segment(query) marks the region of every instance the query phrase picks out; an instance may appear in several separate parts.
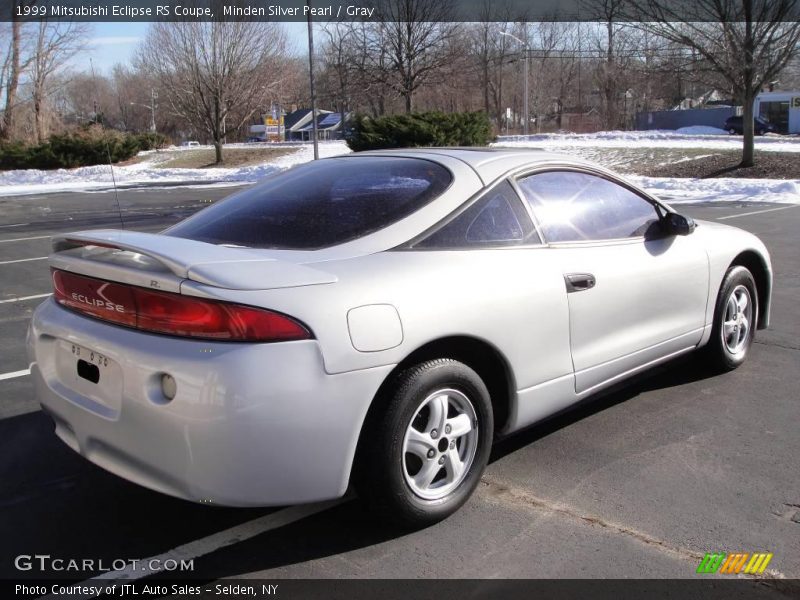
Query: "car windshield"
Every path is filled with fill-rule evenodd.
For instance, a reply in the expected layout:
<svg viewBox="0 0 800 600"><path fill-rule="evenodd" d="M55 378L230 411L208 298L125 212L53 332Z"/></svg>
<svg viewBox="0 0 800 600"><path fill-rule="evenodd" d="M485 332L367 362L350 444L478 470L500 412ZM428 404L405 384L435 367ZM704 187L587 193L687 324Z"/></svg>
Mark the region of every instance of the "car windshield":
<svg viewBox="0 0 800 600"><path fill-rule="evenodd" d="M338 245L380 230L413 213L440 195L451 183L453 175L445 168L429 160L395 157L360 156L335 158L312 162L283 172L271 177L261 184L225 199L167 230L166 235L213 243L277 249L308 250Z"/></svg>

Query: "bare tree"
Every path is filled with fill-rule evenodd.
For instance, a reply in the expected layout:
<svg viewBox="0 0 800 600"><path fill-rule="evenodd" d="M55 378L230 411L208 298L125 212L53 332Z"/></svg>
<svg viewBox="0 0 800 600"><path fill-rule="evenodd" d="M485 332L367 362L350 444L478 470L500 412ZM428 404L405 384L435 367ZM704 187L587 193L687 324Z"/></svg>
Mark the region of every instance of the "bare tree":
<svg viewBox="0 0 800 600"><path fill-rule="evenodd" d="M492 0L483 0L478 8L480 21L463 32L467 36L466 40L476 63L479 83L482 94L483 108L486 113L491 116L499 128L504 116L502 101L502 92L507 59L510 52L509 38L505 34L510 30L511 10L508 2L496 2Z"/></svg>
<svg viewBox="0 0 800 600"><path fill-rule="evenodd" d="M452 0L386 0L379 4L377 11L379 22L373 23L377 31L372 37L371 58L387 59L383 69L375 71L403 98L406 112L412 112L414 93L433 78L435 74L452 60L452 55L447 51L450 46L448 42L460 28L459 23L447 22L453 15Z"/></svg>
<svg viewBox="0 0 800 600"><path fill-rule="evenodd" d="M587 12L600 26L594 30L594 45L599 57L595 69L595 81L600 93L600 106L605 128L610 129L620 128L624 120L619 102L627 90L627 80L630 73L631 52L638 42L634 37L630 23L622 22L627 19L626 10L632 0L582 0L582 4Z"/></svg>
<svg viewBox="0 0 800 600"><path fill-rule="evenodd" d="M285 32L279 24L266 22L213 21L209 22L163 22L151 24L145 39L139 49L137 59L139 67L153 74L165 91L166 99L173 111L206 132L213 141L217 164L223 161L223 143L227 135L243 126L263 104L271 88L279 82L285 65L286 49Z"/></svg>
<svg viewBox="0 0 800 600"><path fill-rule="evenodd" d="M30 58L23 58L22 54L23 50L22 43L22 22L17 15L16 7L26 4L19 0L12 0L8 51L3 66L5 90L5 103L2 122L0 129L0 137L7 139L13 135L16 123L17 105L17 96L19 88L20 77L23 71L27 68Z"/></svg>
<svg viewBox="0 0 800 600"><path fill-rule="evenodd" d="M323 92L323 96L327 95L337 111L343 114L350 110L356 88L355 81L357 76L354 61L357 52L354 41L357 31L350 23L329 23L323 26L323 31L325 35L320 51L320 58L317 62L323 74L320 83L320 87Z"/></svg>
<svg viewBox="0 0 800 600"><path fill-rule="evenodd" d="M643 0L631 8L631 13L639 21L636 26L691 50L685 54L684 68L709 70L724 79L742 103L744 136L741 167L754 165L754 141L753 106L755 97L762 88L776 77L798 51L800 40L800 22L796 21L800 5L800 0L695 0L691 3L676 4L667 0Z"/></svg>
<svg viewBox="0 0 800 600"><path fill-rule="evenodd" d="M65 64L86 45L87 35L90 30L89 24L70 21L53 21L41 20L36 25L36 31L33 41L30 63L30 78L35 130L37 142L42 143L47 137L47 112L46 107L47 85L52 75L63 68Z"/></svg>

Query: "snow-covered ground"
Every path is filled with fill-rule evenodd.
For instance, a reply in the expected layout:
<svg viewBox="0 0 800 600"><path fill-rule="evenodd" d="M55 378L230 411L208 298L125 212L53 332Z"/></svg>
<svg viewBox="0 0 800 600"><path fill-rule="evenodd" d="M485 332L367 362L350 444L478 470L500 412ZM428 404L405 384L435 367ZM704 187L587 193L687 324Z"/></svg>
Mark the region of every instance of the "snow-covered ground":
<svg viewBox="0 0 800 600"><path fill-rule="evenodd" d="M627 179L657 197L671 204L711 202L715 201L734 202L754 202L800 204L800 180L725 178L702 179L686 178L658 178L627 175Z"/></svg>
<svg viewBox="0 0 800 600"><path fill-rule="evenodd" d="M723 150L735 150L741 148L741 138L707 127L692 127L677 131L603 132L592 134L547 134L500 139L495 146L534 147L570 153L570 148L596 148L601 156L603 148L671 148ZM233 168L217 168L195 169L157 167L160 157L154 152L145 153L148 158L136 164L114 167L113 174L119 187L171 185L204 186L232 185L255 182L270 174L312 160L313 148L308 144L296 146L296 151L263 164ZM739 201L800 204L800 180L718 178L714 179L658 178L629 175L628 179L671 203L727 201ZM106 165L66 170L45 171L25 170L0 172L0 196L35 194L66 191L95 191L111 189L112 184L111 169ZM756 138L756 145L760 149L800 153L800 139L774 136ZM344 141L320 143L320 156L327 157L350 153ZM674 161L698 159L695 152ZM246 147L251 144L230 145Z"/></svg>
<svg viewBox="0 0 800 600"><path fill-rule="evenodd" d="M297 150L267 163L233 168L209 168L199 169L158 167L159 155L154 151L143 153L147 159L135 164L113 167L113 176L118 187L150 186L183 184L188 185L231 185L256 182L270 174L313 159L313 147L307 144L296 146ZM113 187L112 170L107 164L88 167L44 171L32 169L0 172L0 196L35 194L70 191L98 191ZM341 155L351 151L343 141L319 143L320 157ZM230 147L250 147L253 145L233 144ZM185 150L198 150L197 146Z"/></svg>
<svg viewBox="0 0 800 600"><path fill-rule="evenodd" d="M615 148L697 148L721 150L733 150L740 149L742 144L742 136L732 136L720 129L696 126L673 130L625 131L610 131L587 134L555 133L520 136L499 136L496 146L517 147L533 147L556 151L560 149L567 150L572 147ZM758 150L783 152L800 152L800 137L767 135L755 137L755 145Z"/></svg>

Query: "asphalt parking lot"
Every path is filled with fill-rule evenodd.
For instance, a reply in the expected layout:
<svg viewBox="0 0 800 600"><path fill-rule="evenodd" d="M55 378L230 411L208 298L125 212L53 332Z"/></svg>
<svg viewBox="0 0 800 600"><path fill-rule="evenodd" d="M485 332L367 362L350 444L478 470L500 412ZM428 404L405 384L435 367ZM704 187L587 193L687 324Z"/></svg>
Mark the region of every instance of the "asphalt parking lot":
<svg viewBox="0 0 800 600"><path fill-rule="evenodd" d="M196 505L148 491L109 474L78 457L55 437L49 420L38 408L27 376L24 337L31 312L50 290L46 257L51 233L120 225L113 193L73 193L0 199L0 482L0 578L41 577L43 573L16 571L13 558L21 554L48 554L54 557L105 560L171 556L194 558L194 572L181 574L206 579L240 576L272 578L491 578L692 578L705 552L772 552L768 577L800 579L800 395L795 379L800 367L800 206L729 204L681 207L686 214L738 226L760 235L772 253L775 278L772 328L759 332L748 363L733 373L712 377L690 355L659 368L616 391L588 401L572 411L496 445L482 484L473 499L454 517L420 532L399 531L373 521L353 498L332 504L272 509L226 509ZM125 227L154 232L231 192L231 188L120 190ZM79 575L87 579L97 574L90 569Z"/></svg>

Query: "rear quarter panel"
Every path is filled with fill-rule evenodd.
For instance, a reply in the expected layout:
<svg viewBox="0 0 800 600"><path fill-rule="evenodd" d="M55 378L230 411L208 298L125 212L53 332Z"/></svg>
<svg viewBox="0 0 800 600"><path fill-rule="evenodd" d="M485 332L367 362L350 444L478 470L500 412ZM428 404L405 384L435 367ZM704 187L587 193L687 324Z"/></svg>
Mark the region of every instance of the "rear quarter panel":
<svg viewBox="0 0 800 600"><path fill-rule="evenodd" d="M572 373L569 345L569 319L565 287L561 273L548 257L549 249L541 248L456 251L388 251L345 261L314 265L337 275L338 283L258 292L238 292L210 289L188 283L198 293L271 308L286 313L306 323L319 341L327 373L335 373L399 363L413 351L431 341L449 336L466 335L488 342L504 356L515 378L517 390ZM374 352L358 351L353 345L348 329L347 311L364 305L392 305L400 316L402 340L396 347Z"/></svg>

